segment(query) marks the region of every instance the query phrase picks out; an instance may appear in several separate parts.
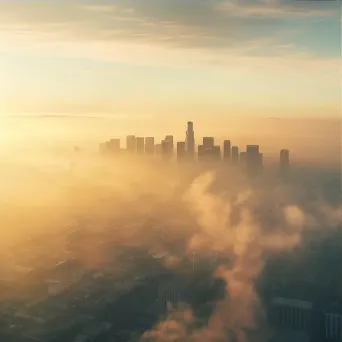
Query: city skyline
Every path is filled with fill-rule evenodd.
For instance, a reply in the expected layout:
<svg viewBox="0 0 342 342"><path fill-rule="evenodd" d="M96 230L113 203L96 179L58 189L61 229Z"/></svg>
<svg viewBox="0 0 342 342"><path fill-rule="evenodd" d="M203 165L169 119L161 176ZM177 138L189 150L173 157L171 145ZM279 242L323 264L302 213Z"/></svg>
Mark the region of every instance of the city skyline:
<svg viewBox="0 0 342 342"><path fill-rule="evenodd" d="M257 140L267 154L274 145L277 151L285 144L292 150L316 163L336 165L340 163L340 51L339 32L340 18L338 1L304 1L290 3L284 0L235 2L231 0L192 0L186 1L148 0L143 7L137 0L115 0L97 1L96 5L85 1L40 1L15 0L0 3L0 19L2 26L0 37L1 71L0 88L0 150L15 148L19 145L49 146L53 144L92 144L102 136L125 136L129 132L139 135L171 130L176 137L184 133L176 130L185 119L198 121L198 134L219 137L228 135L244 144L244 140ZM268 119L277 117L278 123Z"/></svg>
<svg viewBox="0 0 342 342"><path fill-rule="evenodd" d="M115 138L109 140L99 145L99 151L102 155L114 158L120 156L124 151L127 155L134 156L153 156L161 158L168 161L174 158L179 162L185 162L214 163L222 162L227 165L238 166L252 175L257 175L262 173L264 168L264 153L261 152L259 145L246 144L246 151L242 151L239 146L232 145L232 140L224 139L222 146L215 144L215 137L203 137L196 140L196 134L193 121L187 121L187 127L183 141L175 141L174 135L166 135L164 139L156 143L155 137L145 137L130 135L126 136L126 143L123 148L121 144L121 139ZM290 159L290 150L282 148L279 154L279 169L282 176L286 176L289 170L291 164Z"/></svg>

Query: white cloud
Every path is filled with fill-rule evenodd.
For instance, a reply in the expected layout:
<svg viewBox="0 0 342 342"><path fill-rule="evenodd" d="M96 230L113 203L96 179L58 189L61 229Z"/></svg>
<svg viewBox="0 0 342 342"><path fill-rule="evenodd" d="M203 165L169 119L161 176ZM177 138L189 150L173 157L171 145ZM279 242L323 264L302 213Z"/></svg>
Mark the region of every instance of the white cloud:
<svg viewBox="0 0 342 342"><path fill-rule="evenodd" d="M290 3L286 3L279 1L270 0L247 2L249 1L229 0L231 1L217 2L217 9L226 13L230 17L250 18L251 17L276 18L280 19L283 18L293 18L322 17L336 15L337 8L335 9L330 9L320 8L320 9L309 7L312 4L307 4L307 6L303 6L303 4Z"/></svg>

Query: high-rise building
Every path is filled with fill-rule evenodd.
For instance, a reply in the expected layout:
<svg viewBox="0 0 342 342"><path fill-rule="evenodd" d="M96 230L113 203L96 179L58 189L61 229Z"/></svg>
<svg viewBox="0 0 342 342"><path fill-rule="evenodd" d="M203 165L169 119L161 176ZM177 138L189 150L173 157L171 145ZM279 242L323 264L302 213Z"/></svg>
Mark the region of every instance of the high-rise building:
<svg viewBox="0 0 342 342"><path fill-rule="evenodd" d="M170 139L163 139L161 143L161 151L163 158L170 159L172 157L173 151L173 141Z"/></svg>
<svg viewBox="0 0 342 342"><path fill-rule="evenodd" d="M213 160L216 161L221 161L221 147L219 146L213 146L212 150Z"/></svg>
<svg viewBox="0 0 342 342"><path fill-rule="evenodd" d="M185 142L177 142L177 159L179 160L183 160L185 158L186 152L186 146Z"/></svg>
<svg viewBox="0 0 342 342"><path fill-rule="evenodd" d="M126 147L127 151L132 152L130 153L135 153L137 149L136 142L136 137L133 135L129 135L128 137L127 135L126 142Z"/></svg>
<svg viewBox="0 0 342 342"><path fill-rule="evenodd" d="M231 153L231 155L232 163L237 164L239 161L239 150L238 146L232 146Z"/></svg>
<svg viewBox="0 0 342 342"><path fill-rule="evenodd" d="M239 161L241 165L245 167L246 165L247 167L247 152L240 152L239 157Z"/></svg>
<svg viewBox="0 0 342 342"><path fill-rule="evenodd" d="M199 145L198 148L198 159L199 161L212 162L221 160L221 150L220 146L215 146L214 143L214 138L203 138L203 145Z"/></svg>
<svg viewBox="0 0 342 342"><path fill-rule="evenodd" d="M210 149L214 147L214 138L212 137L203 137L203 145L205 149Z"/></svg>
<svg viewBox="0 0 342 342"><path fill-rule="evenodd" d="M280 175L283 177L287 177L290 165L290 154L289 150L283 149L280 152L280 166L279 164L280 170Z"/></svg>
<svg viewBox="0 0 342 342"><path fill-rule="evenodd" d="M120 151L120 139L113 139L109 140L107 144L108 144L107 146L110 152L115 153L121 152Z"/></svg>
<svg viewBox="0 0 342 342"><path fill-rule="evenodd" d="M173 153L174 145L174 139L172 135L167 135L164 140L168 142L169 148L171 153Z"/></svg>
<svg viewBox="0 0 342 342"><path fill-rule="evenodd" d="M120 152L120 139L112 139L100 145L100 151L105 154L107 155L111 155L116 154Z"/></svg>
<svg viewBox="0 0 342 342"><path fill-rule="evenodd" d="M153 155L155 152L155 145L154 138L152 137L146 137L145 140L145 153L151 155Z"/></svg>
<svg viewBox="0 0 342 342"><path fill-rule="evenodd" d="M145 138L143 137L137 137L136 140L136 145L137 153L140 154L144 154L145 152Z"/></svg>
<svg viewBox="0 0 342 342"><path fill-rule="evenodd" d="M289 150L285 149L282 149L280 152L280 164L281 168L287 168L289 166L290 162L290 154Z"/></svg>
<svg viewBox="0 0 342 342"><path fill-rule="evenodd" d="M193 157L195 152L195 139L193 126L193 122L188 121L190 122L187 123L186 140L186 150L189 157Z"/></svg>
<svg viewBox="0 0 342 342"><path fill-rule="evenodd" d="M205 156L205 149L203 145L199 145L198 148L198 159L199 161L203 161Z"/></svg>
<svg viewBox="0 0 342 342"><path fill-rule="evenodd" d="M263 167L262 164L263 158L259 151L259 146L257 145L247 145L246 152L246 164L247 170L251 175L255 175L261 173Z"/></svg>
<svg viewBox="0 0 342 342"><path fill-rule="evenodd" d="M229 162L231 159L231 141L229 140L224 140L223 147L223 157L224 161Z"/></svg>

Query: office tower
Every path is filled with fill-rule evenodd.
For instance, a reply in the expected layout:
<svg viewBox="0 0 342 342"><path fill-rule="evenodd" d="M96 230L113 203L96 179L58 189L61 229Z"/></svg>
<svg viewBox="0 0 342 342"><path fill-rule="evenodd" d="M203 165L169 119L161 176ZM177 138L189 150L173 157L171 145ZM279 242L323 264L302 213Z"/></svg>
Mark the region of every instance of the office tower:
<svg viewBox="0 0 342 342"><path fill-rule="evenodd" d="M100 145L100 152L104 154L109 155L118 154L120 151L120 139L112 139Z"/></svg>
<svg viewBox="0 0 342 342"><path fill-rule="evenodd" d="M137 137L136 140L136 145L137 153L140 154L144 154L145 150L145 138L141 137Z"/></svg>
<svg viewBox="0 0 342 342"><path fill-rule="evenodd" d="M224 161L229 162L231 159L231 141L229 140L224 140L223 147L223 157Z"/></svg>
<svg viewBox="0 0 342 342"><path fill-rule="evenodd" d="M221 147L219 146L213 146L212 151L212 160L215 161L221 161Z"/></svg>
<svg viewBox="0 0 342 342"><path fill-rule="evenodd" d="M185 142L177 142L177 159L179 160L183 160L185 158L186 152L186 146Z"/></svg>
<svg viewBox="0 0 342 342"><path fill-rule="evenodd" d="M262 156L259 151L259 146L257 145L247 145L246 152L246 164L247 170L251 175L255 175L261 173L262 169Z"/></svg>
<svg viewBox="0 0 342 342"><path fill-rule="evenodd" d="M127 135L126 142L126 147L127 151L132 152L130 153L135 153L136 151L136 137L133 135L129 135L128 137Z"/></svg>
<svg viewBox="0 0 342 342"><path fill-rule="evenodd" d="M283 149L280 152L280 164L281 168L287 168L289 166L290 162L290 154L289 150Z"/></svg>
<svg viewBox="0 0 342 342"><path fill-rule="evenodd" d="M173 151L173 141L170 139L164 139L161 143L161 151L163 158L170 159L172 157Z"/></svg>
<svg viewBox="0 0 342 342"><path fill-rule="evenodd" d="M212 137L203 137L203 145L205 149L212 149L214 146L214 138Z"/></svg>
<svg viewBox="0 0 342 342"><path fill-rule="evenodd" d="M263 171L263 153L259 153L259 165L260 171Z"/></svg>
<svg viewBox="0 0 342 342"><path fill-rule="evenodd" d="M171 153L173 153L174 145L174 139L172 135L167 135L164 140L168 142L168 145Z"/></svg>
<svg viewBox="0 0 342 342"><path fill-rule="evenodd" d="M198 157L198 161L203 161L204 159L205 153L205 149L203 145L199 145L198 148L198 153L197 151Z"/></svg>
<svg viewBox="0 0 342 342"><path fill-rule="evenodd" d="M194 135L193 122L189 122L187 123L186 140L186 148L187 154L189 157L193 157L195 152L195 139Z"/></svg>
<svg viewBox="0 0 342 342"><path fill-rule="evenodd" d="M239 150L238 146L232 146L231 151L231 157L232 163L237 164L239 161Z"/></svg>
<svg viewBox="0 0 342 342"><path fill-rule="evenodd" d="M120 139L112 139L108 141L107 146L108 149L110 153L119 153L120 151Z"/></svg>
<svg viewBox="0 0 342 342"><path fill-rule="evenodd" d="M247 166L247 152L240 152L239 157L239 159L240 165L245 166L243 167Z"/></svg>
<svg viewBox="0 0 342 342"><path fill-rule="evenodd" d="M152 137L148 137L146 138L145 139L145 153L151 155L153 155L155 151L155 145L154 138Z"/></svg>
<svg viewBox="0 0 342 342"><path fill-rule="evenodd" d="M290 154L289 150L283 149L280 152L280 175L284 177L288 175L288 173L290 165Z"/></svg>

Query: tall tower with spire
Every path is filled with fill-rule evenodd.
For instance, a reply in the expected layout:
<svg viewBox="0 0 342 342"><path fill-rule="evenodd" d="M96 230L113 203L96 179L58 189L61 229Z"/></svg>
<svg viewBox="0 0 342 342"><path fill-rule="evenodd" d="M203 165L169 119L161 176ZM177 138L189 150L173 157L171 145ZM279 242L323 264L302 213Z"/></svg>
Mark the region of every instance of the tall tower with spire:
<svg viewBox="0 0 342 342"><path fill-rule="evenodd" d="M189 121L187 124L186 139L186 147L187 155L192 158L193 156L194 158L195 150L195 139L193 126L193 122Z"/></svg>

